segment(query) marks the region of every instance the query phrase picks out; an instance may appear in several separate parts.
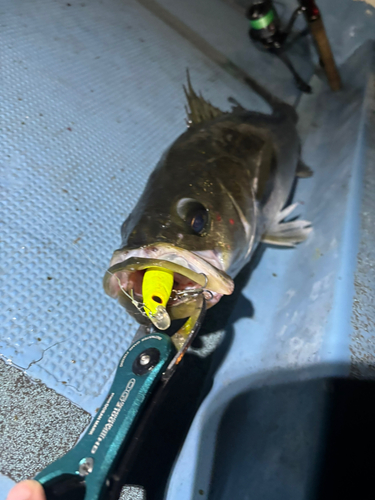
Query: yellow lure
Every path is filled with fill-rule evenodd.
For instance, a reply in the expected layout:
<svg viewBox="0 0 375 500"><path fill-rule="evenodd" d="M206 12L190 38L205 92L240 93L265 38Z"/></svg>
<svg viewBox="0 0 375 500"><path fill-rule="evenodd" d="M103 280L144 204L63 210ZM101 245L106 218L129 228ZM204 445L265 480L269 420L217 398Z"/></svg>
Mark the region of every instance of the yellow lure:
<svg viewBox="0 0 375 500"><path fill-rule="evenodd" d="M169 300L172 291L174 279L174 272L167 269L156 267L151 267L146 270L143 278L142 289L143 302L144 304L146 313L157 328L164 330L170 326L170 318L166 310L166 306Z"/></svg>

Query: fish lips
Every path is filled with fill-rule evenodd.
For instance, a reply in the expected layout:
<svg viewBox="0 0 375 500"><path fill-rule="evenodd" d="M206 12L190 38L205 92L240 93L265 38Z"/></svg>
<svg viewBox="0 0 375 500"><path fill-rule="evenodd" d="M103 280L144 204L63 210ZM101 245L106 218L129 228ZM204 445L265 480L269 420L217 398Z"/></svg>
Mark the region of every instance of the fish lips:
<svg viewBox="0 0 375 500"><path fill-rule="evenodd" d="M218 302L223 295L229 295L233 292L234 286L233 280L224 272L194 253L168 244L148 245L142 249L130 250L122 249L115 252L111 260L111 266L106 273L103 279L104 290L110 296L117 299L138 322L143 323L145 319L132 303L131 299L120 290L124 290L129 294L133 291L135 300L141 300L141 287L143 276L142 272L150 267L166 268L174 272L175 282L179 291L183 291L185 287L184 283L188 283L185 289L192 293L196 289L204 289L210 291L207 306L211 307ZM170 300L167 307L168 312L172 320L189 317L195 307L195 300L189 293ZM151 253L152 257L148 257Z"/></svg>

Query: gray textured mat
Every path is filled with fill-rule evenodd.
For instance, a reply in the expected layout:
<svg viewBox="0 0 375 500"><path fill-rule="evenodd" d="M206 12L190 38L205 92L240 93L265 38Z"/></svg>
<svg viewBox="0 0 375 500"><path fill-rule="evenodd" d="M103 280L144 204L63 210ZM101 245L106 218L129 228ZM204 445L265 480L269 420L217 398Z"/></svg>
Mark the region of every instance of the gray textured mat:
<svg viewBox="0 0 375 500"><path fill-rule="evenodd" d="M353 327L352 340L350 348L352 374L357 377L368 379L375 379L375 245L375 200L374 195L375 189L375 76L373 73L369 82L368 99L370 104L368 121L364 136L367 148L364 155L364 160L366 165L364 182L360 226L361 236L357 258L357 265L354 282L355 290L353 305L352 325Z"/></svg>
<svg viewBox="0 0 375 500"><path fill-rule="evenodd" d="M65 453L75 444L81 434L90 422L91 417L88 413L74 405L67 399L39 382L32 381L18 369L6 364L0 359L0 472L16 481L32 477L52 461Z"/></svg>

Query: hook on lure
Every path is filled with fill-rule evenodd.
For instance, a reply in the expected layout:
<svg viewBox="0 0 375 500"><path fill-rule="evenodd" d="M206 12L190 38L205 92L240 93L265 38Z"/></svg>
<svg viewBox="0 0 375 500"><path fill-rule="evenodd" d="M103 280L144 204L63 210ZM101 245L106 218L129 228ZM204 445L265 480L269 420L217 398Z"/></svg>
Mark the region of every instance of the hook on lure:
<svg viewBox="0 0 375 500"><path fill-rule="evenodd" d="M200 273L205 279L205 283L202 287L198 288L194 288L182 290L173 290L175 296L178 300L182 300L184 298L188 297L192 298L197 296L203 293L207 301L213 299L213 293L209 290L206 289L207 283L208 283L208 279L206 275L204 273Z"/></svg>

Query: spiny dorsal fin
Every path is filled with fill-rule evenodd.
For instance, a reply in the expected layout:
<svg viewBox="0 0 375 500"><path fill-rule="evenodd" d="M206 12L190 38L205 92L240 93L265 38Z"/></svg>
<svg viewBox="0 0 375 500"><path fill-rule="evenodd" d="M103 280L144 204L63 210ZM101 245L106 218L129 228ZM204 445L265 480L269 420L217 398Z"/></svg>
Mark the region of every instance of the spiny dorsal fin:
<svg viewBox="0 0 375 500"><path fill-rule="evenodd" d="M197 95L192 86L189 73L187 69L187 88L183 85L184 92L187 99L187 104L188 104L185 108L187 115L187 123L188 127L190 127L201 123L210 121L219 116L226 114L218 108L214 106L208 101L204 99L201 93Z"/></svg>

